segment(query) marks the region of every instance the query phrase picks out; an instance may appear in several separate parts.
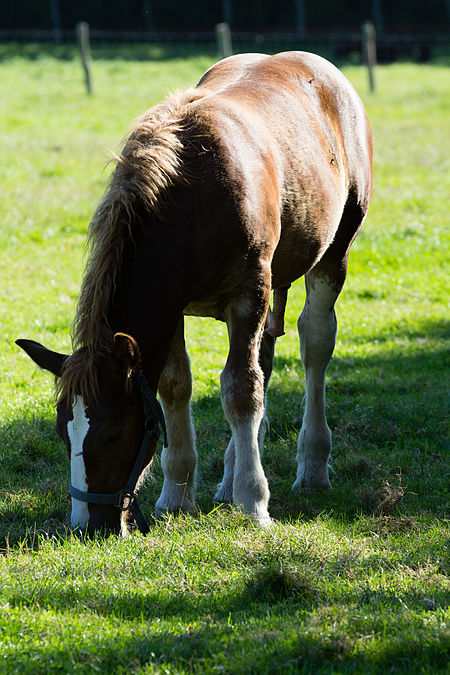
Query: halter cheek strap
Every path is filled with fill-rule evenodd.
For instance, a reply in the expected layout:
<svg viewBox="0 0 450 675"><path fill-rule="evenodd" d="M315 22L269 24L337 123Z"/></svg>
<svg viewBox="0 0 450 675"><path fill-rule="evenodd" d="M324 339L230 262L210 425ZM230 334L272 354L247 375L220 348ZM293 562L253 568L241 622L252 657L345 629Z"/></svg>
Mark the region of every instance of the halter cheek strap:
<svg viewBox="0 0 450 675"><path fill-rule="evenodd" d="M141 395L145 418L145 429L143 439L128 479L124 488L114 493L97 493L81 491L70 484L69 492L70 496L78 500L93 504L110 505L117 507L122 511L130 511L141 533L145 535L150 531L148 524L139 506L135 490L137 482L144 468L144 464L152 438L159 439L161 426L163 433L164 447L168 447L166 424L162 408L154 393L150 388L142 371L137 374L136 379ZM126 506L123 504L128 500Z"/></svg>
<svg viewBox="0 0 450 675"><path fill-rule="evenodd" d="M140 390L144 410L146 429L148 428L148 424L152 417L156 418L152 431L156 434L158 438L160 434L158 424L158 422L163 432L163 437L164 447L168 447L167 433L164 415L162 408L154 393L150 388L142 371L140 371L135 378Z"/></svg>

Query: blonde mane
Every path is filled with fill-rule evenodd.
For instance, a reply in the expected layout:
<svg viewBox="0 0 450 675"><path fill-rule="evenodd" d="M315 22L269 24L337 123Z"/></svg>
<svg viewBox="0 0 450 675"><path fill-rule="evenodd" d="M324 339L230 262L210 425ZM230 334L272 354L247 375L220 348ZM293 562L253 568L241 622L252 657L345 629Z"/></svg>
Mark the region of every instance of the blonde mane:
<svg viewBox="0 0 450 675"><path fill-rule="evenodd" d="M89 252L72 331L72 341L75 352L67 361L63 374L58 383L59 398L72 398L74 391L90 399L96 395L96 373L99 355L108 353L111 347L113 335L108 322L108 316L121 268L125 247L133 238L133 232L139 224L138 209L141 214L143 208L161 220L165 220L170 202L169 188L174 185L189 181L188 171L182 163L186 150L181 137L188 125L186 113L189 104L205 96L205 90L189 89L172 95L164 102L150 109L133 124L120 156L115 157L117 162L104 195L94 214L88 230L87 247Z"/></svg>

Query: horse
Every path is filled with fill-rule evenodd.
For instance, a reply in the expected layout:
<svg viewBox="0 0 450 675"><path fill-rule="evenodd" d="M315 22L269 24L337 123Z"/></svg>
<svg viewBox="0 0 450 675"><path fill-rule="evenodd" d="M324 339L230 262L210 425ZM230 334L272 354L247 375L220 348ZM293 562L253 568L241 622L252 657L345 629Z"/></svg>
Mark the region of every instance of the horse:
<svg viewBox="0 0 450 675"><path fill-rule="evenodd" d="M73 354L56 353L31 340L16 341L38 365L56 375L57 431L65 442L71 465L72 526L89 532L125 533L134 520L143 532L148 528L135 496L155 453L161 428L165 437L161 457L164 482L155 509L157 516L171 512L195 512L196 450L190 407L192 384L184 337L184 315L208 316L227 323L230 349L220 379L222 407L231 428L231 439L225 452L223 477L214 498L218 502L232 502L258 525L269 525L269 487L261 462L266 393L272 370L276 338L283 333L284 306L290 284L304 275L307 299L298 319L301 358L305 369L306 404L298 440L295 491L305 492L330 489L328 465L332 437L325 415L325 374L335 346L337 325L334 307L345 280L349 250L366 217L372 190L372 141L368 119L360 98L344 75L327 60L308 52L286 52L275 55L249 54L228 57L208 69L195 87L171 96L142 115L132 126L88 231L89 252L72 329Z"/></svg>

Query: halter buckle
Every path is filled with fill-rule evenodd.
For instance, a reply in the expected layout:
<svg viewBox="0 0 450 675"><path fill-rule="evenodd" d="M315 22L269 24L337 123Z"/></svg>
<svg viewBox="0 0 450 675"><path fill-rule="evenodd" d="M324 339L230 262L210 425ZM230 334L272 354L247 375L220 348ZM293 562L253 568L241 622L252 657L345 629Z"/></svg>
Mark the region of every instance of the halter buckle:
<svg viewBox="0 0 450 675"><path fill-rule="evenodd" d="M116 494L116 500L114 504L120 511L124 512L130 509L132 505L136 498L136 493L127 491L123 489ZM128 505L124 507L124 500L129 499Z"/></svg>

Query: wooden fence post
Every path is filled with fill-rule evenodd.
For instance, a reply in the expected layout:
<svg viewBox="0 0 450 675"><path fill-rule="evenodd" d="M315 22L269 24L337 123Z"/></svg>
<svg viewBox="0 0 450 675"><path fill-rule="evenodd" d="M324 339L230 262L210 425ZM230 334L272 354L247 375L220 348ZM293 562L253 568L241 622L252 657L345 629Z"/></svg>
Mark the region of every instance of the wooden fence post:
<svg viewBox="0 0 450 675"><path fill-rule="evenodd" d="M222 20L230 26L232 21L232 11L231 0L222 0Z"/></svg>
<svg viewBox="0 0 450 675"><path fill-rule="evenodd" d="M374 93L375 87L374 71L376 64L376 31L373 23L368 21L363 24L362 29L362 43L363 59L368 69L370 91Z"/></svg>
<svg viewBox="0 0 450 675"><path fill-rule="evenodd" d="M90 54L89 31L89 26L87 22L79 22L76 26L76 31L82 64L85 75L85 81L88 94L92 94L92 85L90 71Z"/></svg>
<svg viewBox="0 0 450 675"><path fill-rule="evenodd" d="M218 52L220 58L225 58L232 55L232 50L231 35L229 25L226 23L219 23L215 27Z"/></svg>
<svg viewBox="0 0 450 675"><path fill-rule="evenodd" d="M295 0L295 9L296 29L297 33L303 35L306 31L306 19L305 4L305 0Z"/></svg>
<svg viewBox="0 0 450 675"><path fill-rule="evenodd" d="M59 0L51 0L51 13L53 29L53 36L55 43L59 44L61 41L62 33L61 28L61 24L59 4Z"/></svg>

